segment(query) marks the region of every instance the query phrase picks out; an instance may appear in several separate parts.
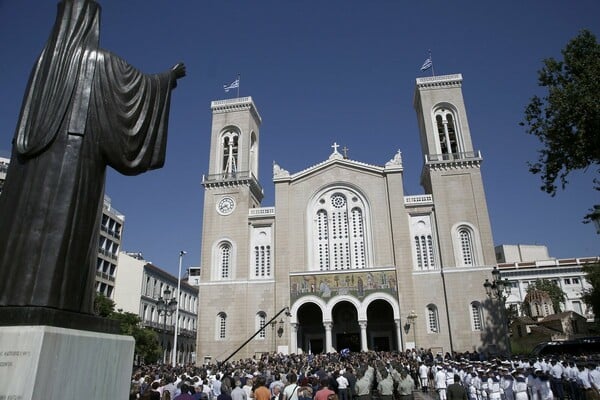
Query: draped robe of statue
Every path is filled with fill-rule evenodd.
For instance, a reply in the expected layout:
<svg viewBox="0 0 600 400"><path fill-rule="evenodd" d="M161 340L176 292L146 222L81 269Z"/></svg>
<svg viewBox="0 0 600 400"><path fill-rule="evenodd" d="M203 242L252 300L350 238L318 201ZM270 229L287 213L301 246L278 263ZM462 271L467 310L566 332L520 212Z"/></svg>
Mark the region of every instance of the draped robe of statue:
<svg viewBox="0 0 600 400"><path fill-rule="evenodd" d="M51 36L33 68L25 95L14 139L10 164L0 201L0 306L44 307L93 314L93 303L96 261L99 247L98 231L102 210L106 167L110 166L123 174L132 175L163 166L164 161L171 90L175 87L176 77L172 70L162 74L144 75L113 54L98 48L100 6L92 0L63 0L58 6L58 14Z"/></svg>

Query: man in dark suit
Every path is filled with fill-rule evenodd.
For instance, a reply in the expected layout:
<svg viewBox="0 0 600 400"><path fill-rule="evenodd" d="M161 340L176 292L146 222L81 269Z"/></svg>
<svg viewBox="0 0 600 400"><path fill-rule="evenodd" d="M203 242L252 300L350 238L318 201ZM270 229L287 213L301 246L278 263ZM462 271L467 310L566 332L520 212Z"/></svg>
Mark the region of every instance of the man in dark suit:
<svg viewBox="0 0 600 400"><path fill-rule="evenodd" d="M447 388L447 400L468 400L467 392L464 386L460 382L460 377L457 373L454 376L454 383L450 384Z"/></svg>

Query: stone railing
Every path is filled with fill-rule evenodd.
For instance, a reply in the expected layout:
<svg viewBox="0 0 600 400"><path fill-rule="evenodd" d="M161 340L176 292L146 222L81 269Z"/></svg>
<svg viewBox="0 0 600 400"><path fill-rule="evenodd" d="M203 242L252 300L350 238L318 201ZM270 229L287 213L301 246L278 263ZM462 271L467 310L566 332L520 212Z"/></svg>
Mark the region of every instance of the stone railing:
<svg viewBox="0 0 600 400"><path fill-rule="evenodd" d="M481 155L480 151L471 151L469 152L450 153L442 154L430 154L425 156L426 162L433 162L456 161L460 161L479 160L481 159Z"/></svg>
<svg viewBox="0 0 600 400"><path fill-rule="evenodd" d="M249 209L249 217L275 216L275 207L262 207L260 208L255 208Z"/></svg>
<svg viewBox="0 0 600 400"><path fill-rule="evenodd" d="M431 195L413 195L411 196L404 196L404 204L408 206L421 205L426 205L433 204L433 196Z"/></svg>

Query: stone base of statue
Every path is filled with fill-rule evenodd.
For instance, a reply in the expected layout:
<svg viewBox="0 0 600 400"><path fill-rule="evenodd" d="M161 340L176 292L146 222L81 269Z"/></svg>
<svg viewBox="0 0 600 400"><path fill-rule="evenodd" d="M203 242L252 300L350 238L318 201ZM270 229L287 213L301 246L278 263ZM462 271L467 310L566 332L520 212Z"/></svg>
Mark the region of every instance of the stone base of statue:
<svg viewBox="0 0 600 400"><path fill-rule="evenodd" d="M93 315L47 307L33 306L0 306L0 326L45 325L73 329L116 334L120 333L118 321Z"/></svg>
<svg viewBox="0 0 600 400"><path fill-rule="evenodd" d="M129 395L133 359L135 343L133 337L107 333L103 333L40 325L22 325L20 326L0 326L0 399L31 400L36 399L53 400L76 399L127 399Z"/></svg>

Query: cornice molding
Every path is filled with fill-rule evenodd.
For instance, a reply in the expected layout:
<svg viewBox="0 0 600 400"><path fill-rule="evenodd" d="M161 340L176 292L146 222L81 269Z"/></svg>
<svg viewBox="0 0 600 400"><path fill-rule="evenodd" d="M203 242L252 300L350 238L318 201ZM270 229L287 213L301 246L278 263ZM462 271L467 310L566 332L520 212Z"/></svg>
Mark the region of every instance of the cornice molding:
<svg viewBox="0 0 600 400"><path fill-rule="evenodd" d="M452 75L447 75L427 77L417 78L416 81L417 88L421 89L426 88L440 88L457 87L461 87L462 83L462 74L450 74Z"/></svg>
<svg viewBox="0 0 600 400"><path fill-rule="evenodd" d="M248 97L244 97L231 99L212 101L211 104L211 109L213 114L216 114L250 110L250 111L260 123L262 123L262 119L252 99L249 95Z"/></svg>

